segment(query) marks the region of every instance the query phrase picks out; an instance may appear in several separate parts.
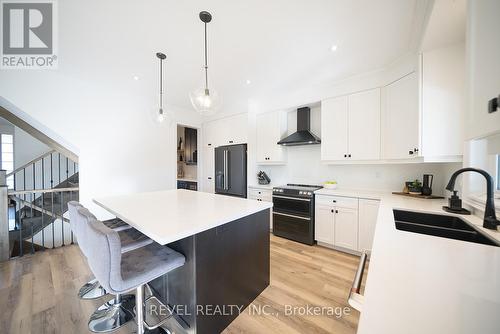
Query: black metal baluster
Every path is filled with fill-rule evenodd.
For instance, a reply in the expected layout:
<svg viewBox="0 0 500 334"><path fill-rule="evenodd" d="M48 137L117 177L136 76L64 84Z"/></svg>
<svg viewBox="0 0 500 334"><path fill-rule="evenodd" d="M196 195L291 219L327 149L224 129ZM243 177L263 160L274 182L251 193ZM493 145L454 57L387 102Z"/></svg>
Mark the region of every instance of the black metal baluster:
<svg viewBox="0 0 500 334"><path fill-rule="evenodd" d="M44 218L45 214L43 210L43 206L45 202L45 192L42 192L42 245L42 250L45 250L45 233ZM46 157L42 158L42 191L45 189L45 173L44 162L45 158Z"/></svg>
<svg viewBox="0 0 500 334"><path fill-rule="evenodd" d="M55 248L55 243L54 245L55 239L55 231L54 224L55 220L54 218L56 217L52 216L51 215L52 225L52 248ZM54 215L54 194L55 193L51 192L51 211L52 215Z"/></svg>
<svg viewBox="0 0 500 334"><path fill-rule="evenodd" d="M31 194L30 193L31 211L31 224L30 222L31 228L31 254L34 254L34 232L33 225L34 221L33 210L34 194L35 193Z"/></svg>
<svg viewBox="0 0 500 334"><path fill-rule="evenodd" d="M50 185L51 183L50 187L52 190L53 186L53 157L51 152L50 156L51 160L49 161L51 162L50 165Z"/></svg>
<svg viewBox="0 0 500 334"><path fill-rule="evenodd" d="M63 191L61 191L61 196L60 201L61 199L61 217L62 241L62 246L65 246L64 229L64 219L63 215L64 211L63 194Z"/></svg>
<svg viewBox="0 0 500 334"><path fill-rule="evenodd" d="M72 230L70 228L71 234L71 244L74 244L74 239ZM69 201L72 201L72 191L70 191L69 194ZM70 226L71 224L71 217L69 217L70 221Z"/></svg>
<svg viewBox="0 0 500 334"><path fill-rule="evenodd" d="M61 181L61 172L60 174L61 166L61 155L62 154L58 153L58 178L59 182L58 182L60 185Z"/></svg>
<svg viewBox="0 0 500 334"><path fill-rule="evenodd" d="M32 164L33 168L33 189L34 191L36 187L35 174L36 176L35 171L35 163Z"/></svg>
<svg viewBox="0 0 500 334"><path fill-rule="evenodd" d="M69 176L69 161L67 157L66 159L66 180L68 180Z"/></svg>
<svg viewBox="0 0 500 334"><path fill-rule="evenodd" d="M22 231L22 227L21 210L21 203L19 203L19 208L18 213L19 211L18 218L19 238L20 256L23 256L23 246ZM16 202L16 207L18 204L16 200Z"/></svg>

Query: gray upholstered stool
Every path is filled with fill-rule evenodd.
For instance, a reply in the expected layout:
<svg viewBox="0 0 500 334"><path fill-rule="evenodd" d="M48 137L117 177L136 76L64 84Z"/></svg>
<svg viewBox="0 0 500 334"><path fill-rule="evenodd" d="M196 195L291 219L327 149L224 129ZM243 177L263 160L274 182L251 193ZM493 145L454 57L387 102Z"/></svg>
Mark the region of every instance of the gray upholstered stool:
<svg viewBox="0 0 500 334"><path fill-rule="evenodd" d="M167 247L154 243L122 254L122 247L120 237L117 232L107 227L92 217L87 216L88 224L83 224L87 230L85 237L86 242L91 246L89 250L88 261L90 267L96 277L106 290L112 293L122 294L136 289L135 301L136 305L136 319L138 327L137 334L144 334L144 286L149 282L168 273L173 270L184 265L185 257L181 254ZM78 209L79 213L85 209ZM90 324L93 320L91 316Z"/></svg>
<svg viewBox="0 0 500 334"><path fill-rule="evenodd" d="M125 252L145 245L152 242L152 240L146 237L121 220L122 219L114 218L103 222L106 226L120 233L120 235L125 246L123 250ZM95 278L85 284L79 289L78 296L79 298L88 300L91 299L96 299L105 296L107 293ZM70 201L68 204L68 209L70 217L70 221L71 229L78 239L83 237L77 229L78 227L76 224L78 218L76 211L77 208L84 207L78 201ZM82 248L82 251L85 256L85 252Z"/></svg>
<svg viewBox="0 0 500 334"><path fill-rule="evenodd" d="M114 330L122 326L129 321L133 319L133 310L135 306L135 297L132 295L115 295L115 298L100 306L95 313L94 317L92 330L96 332L105 332ZM84 225L88 223L89 218L95 219L95 217L85 208L77 202L69 202L68 206L70 213L70 221L72 229L77 238L79 246L85 256L88 257L89 249L89 244L86 240L86 235L87 231ZM134 250L152 243L153 241L138 231L132 228L125 228L118 231L118 235L123 246L121 251L126 252ZM94 280L84 285L79 292L79 296L85 295L97 298L107 294L107 292L101 285L97 279ZM118 224L109 224L107 225L115 228ZM87 300L92 298L83 298Z"/></svg>

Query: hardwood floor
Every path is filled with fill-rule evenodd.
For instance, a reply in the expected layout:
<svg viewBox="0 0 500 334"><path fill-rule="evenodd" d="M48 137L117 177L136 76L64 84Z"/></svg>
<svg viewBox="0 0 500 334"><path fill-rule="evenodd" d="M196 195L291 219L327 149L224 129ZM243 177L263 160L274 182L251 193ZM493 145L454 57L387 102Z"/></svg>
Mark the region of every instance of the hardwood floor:
<svg viewBox="0 0 500 334"><path fill-rule="evenodd" d="M224 332L224 334L243 333L355 333L360 313L349 307L350 312L338 316L340 311L348 307L346 299L359 261L358 257L331 250L318 246L307 246L280 238L271 236L271 284ZM0 333L88 333L87 322L90 315L104 300L86 301L78 299L76 295L78 289L92 277L78 246L72 245L14 259L0 264ZM113 333L132 333L134 325L131 324Z"/></svg>

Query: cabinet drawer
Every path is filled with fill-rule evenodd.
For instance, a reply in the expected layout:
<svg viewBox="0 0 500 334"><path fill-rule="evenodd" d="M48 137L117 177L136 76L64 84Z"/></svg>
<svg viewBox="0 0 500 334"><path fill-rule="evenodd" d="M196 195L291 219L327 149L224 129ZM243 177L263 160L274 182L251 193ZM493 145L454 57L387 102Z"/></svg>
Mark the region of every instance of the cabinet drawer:
<svg viewBox="0 0 500 334"><path fill-rule="evenodd" d="M248 191L249 196L258 196L263 197L261 196L268 197L269 197L269 201L271 201L272 193L272 191L271 190L263 189L249 188L249 193Z"/></svg>
<svg viewBox="0 0 500 334"><path fill-rule="evenodd" d="M316 198L316 204L334 206L339 208L358 209L358 198L344 197L339 196L317 195Z"/></svg>

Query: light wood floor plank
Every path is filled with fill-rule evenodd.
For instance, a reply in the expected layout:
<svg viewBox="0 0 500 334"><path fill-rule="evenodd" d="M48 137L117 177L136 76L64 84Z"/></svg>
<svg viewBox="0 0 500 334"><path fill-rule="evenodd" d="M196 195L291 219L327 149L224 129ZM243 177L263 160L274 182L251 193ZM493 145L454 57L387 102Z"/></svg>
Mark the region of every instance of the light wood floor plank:
<svg viewBox="0 0 500 334"><path fill-rule="evenodd" d="M324 311L322 315L314 315L298 312L308 306L328 307L333 311L348 307L347 296L359 261L359 257L318 246L308 246L271 235L271 285L243 312L230 325L223 333L227 334L280 333L301 334L305 333L322 334L330 333L343 334L355 334L360 313L352 309L349 315L337 316ZM77 290L93 276L77 245L71 245L18 258L0 264L0 332L13 333L61 334L72 333L89 333L87 325L90 314L110 297L90 301L77 299ZM134 333L134 322L113 333L122 334ZM295 314L288 313L295 307ZM258 310L267 312L259 314Z"/></svg>

